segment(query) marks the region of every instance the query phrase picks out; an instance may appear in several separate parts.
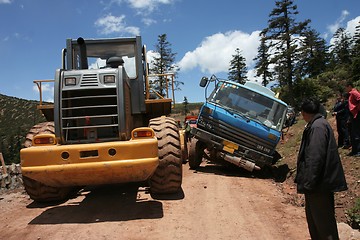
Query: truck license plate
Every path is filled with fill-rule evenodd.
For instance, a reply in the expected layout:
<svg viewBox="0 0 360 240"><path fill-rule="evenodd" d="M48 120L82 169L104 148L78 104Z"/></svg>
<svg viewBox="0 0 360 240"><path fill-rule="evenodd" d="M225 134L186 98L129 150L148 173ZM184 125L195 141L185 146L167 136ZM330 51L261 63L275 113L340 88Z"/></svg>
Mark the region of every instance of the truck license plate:
<svg viewBox="0 0 360 240"><path fill-rule="evenodd" d="M234 151L238 149L238 145L235 144L226 140L224 140L223 143L223 150L230 153L234 153Z"/></svg>

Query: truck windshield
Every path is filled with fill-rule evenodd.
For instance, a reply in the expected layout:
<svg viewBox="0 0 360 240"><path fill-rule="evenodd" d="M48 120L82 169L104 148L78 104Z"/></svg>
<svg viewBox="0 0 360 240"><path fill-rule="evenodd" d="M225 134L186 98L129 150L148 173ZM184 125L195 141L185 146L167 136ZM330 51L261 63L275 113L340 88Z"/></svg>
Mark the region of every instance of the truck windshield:
<svg viewBox="0 0 360 240"><path fill-rule="evenodd" d="M272 98L265 95L248 89L244 87L227 82L219 82L218 86L212 93L208 99L208 101L225 107L229 110L230 109L253 120L266 126L280 131L282 127L284 115L287 107L283 103L279 102Z"/></svg>

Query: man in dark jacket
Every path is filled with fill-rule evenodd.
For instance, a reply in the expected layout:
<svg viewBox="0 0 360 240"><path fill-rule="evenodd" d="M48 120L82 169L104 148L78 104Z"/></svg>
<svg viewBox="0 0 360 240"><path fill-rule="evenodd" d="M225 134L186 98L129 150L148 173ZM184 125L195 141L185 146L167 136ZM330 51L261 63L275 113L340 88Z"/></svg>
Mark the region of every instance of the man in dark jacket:
<svg viewBox="0 0 360 240"><path fill-rule="evenodd" d="M339 239L335 216L334 197L334 192L347 190L347 186L336 142L332 128L327 121L319 112L320 102L311 98L304 101L301 107L301 111L304 119L307 123L303 134L297 162L297 172L295 180L297 184L297 192L305 194L305 210L309 231L312 239Z"/></svg>
<svg viewBox="0 0 360 240"><path fill-rule="evenodd" d="M350 148L350 141L348 127L347 127L349 119L350 113L348 103L348 93L344 94L339 94L336 102L334 106L332 115L336 117L337 130L338 134L338 147L342 147L346 149Z"/></svg>

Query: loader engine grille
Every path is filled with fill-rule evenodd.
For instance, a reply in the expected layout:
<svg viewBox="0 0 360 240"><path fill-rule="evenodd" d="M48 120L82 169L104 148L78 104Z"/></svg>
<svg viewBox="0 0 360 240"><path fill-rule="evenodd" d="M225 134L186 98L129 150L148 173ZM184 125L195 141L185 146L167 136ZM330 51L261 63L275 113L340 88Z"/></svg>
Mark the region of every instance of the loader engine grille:
<svg viewBox="0 0 360 240"><path fill-rule="evenodd" d="M67 143L72 143L108 141L118 139L119 132L117 94L116 88L83 88L85 89L77 88L78 89L63 90L61 96L61 113L60 118L62 129L63 140ZM97 82L90 76L82 79L81 86L97 86Z"/></svg>
<svg viewBox="0 0 360 240"><path fill-rule="evenodd" d="M83 74L81 81L81 82L80 86L83 87L94 86L98 86L98 82L97 75L96 73L94 74Z"/></svg>
<svg viewBox="0 0 360 240"><path fill-rule="evenodd" d="M198 128L203 129L208 132L212 133L220 137L231 141L238 144L265 154L267 155L271 155L273 150L276 146L269 142L253 135L248 132L242 130L234 127L220 120L211 118L207 116L201 115L198 121Z"/></svg>

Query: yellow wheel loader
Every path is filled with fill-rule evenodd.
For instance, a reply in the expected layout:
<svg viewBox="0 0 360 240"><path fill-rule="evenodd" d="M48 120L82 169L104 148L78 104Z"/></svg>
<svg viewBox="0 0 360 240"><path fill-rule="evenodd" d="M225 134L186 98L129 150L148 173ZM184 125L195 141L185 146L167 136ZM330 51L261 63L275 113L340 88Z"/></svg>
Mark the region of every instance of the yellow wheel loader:
<svg viewBox="0 0 360 240"><path fill-rule="evenodd" d="M167 117L170 113L174 99L174 74L149 75L146 54L146 47L142 45L140 36L132 38L92 39L67 39L66 48L62 50L62 67L56 71L54 80L34 80L40 91L40 103L38 107L49 122L37 124L27 134L24 146L20 153L23 181L26 191L33 200L41 202L65 200L76 190L83 186L135 182L148 182L151 194L162 194L175 193L181 190L182 178L182 153L179 129L174 119ZM54 81L54 104L42 102L42 84ZM166 83L166 94L157 93L154 89L151 78L162 78Z"/></svg>

